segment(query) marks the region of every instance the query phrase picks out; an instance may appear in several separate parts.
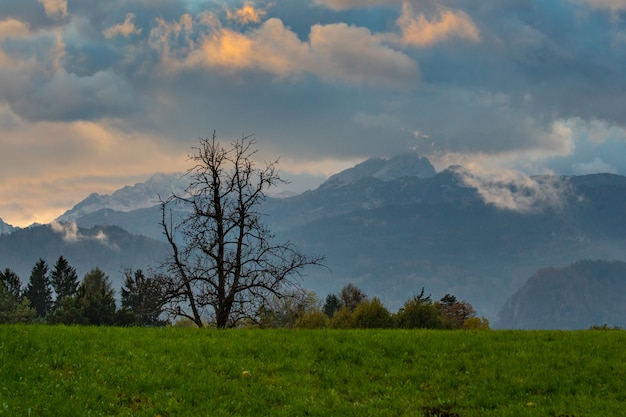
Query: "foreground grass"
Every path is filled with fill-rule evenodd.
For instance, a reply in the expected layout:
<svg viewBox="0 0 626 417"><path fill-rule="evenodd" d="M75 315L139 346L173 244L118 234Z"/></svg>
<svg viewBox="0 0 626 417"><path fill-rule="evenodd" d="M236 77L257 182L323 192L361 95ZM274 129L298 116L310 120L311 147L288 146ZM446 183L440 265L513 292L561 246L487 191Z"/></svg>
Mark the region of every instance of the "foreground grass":
<svg viewBox="0 0 626 417"><path fill-rule="evenodd" d="M86 415L149 416L436 416L618 416L626 397L626 356L623 350L626 340L626 331L534 332L485 331L476 333L457 331L347 330L343 331L323 330L312 331L262 330L213 331L168 328L164 329L26 326L0 326L0 416L82 416Z"/></svg>

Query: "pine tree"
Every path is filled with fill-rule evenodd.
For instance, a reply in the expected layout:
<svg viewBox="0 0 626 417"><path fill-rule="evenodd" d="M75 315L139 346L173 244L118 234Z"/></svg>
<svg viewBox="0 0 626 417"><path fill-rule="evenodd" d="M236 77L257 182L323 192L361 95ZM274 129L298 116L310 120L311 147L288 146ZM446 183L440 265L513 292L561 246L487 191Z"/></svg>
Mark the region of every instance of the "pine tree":
<svg viewBox="0 0 626 417"><path fill-rule="evenodd" d="M129 324L145 326L163 326L166 322L158 318L163 311L163 305L161 292L157 281L145 276L140 268L133 273L130 269L125 271L125 279L124 284L121 290L121 298L122 310L119 316L124 319L124 324Z"/></svg>
<svg viewBox="0 0 626 417"><path fill-rule="evenodd" d="M111 325L115 323L116 303L115 305L114 291L107 275L97 267L85 275L76 295L78 304L87 323L93 325Z"/></svg>
<svg viewBox="0 0 626 417"><path fill-rule="evenodd" d="M20 301L22 296L21 285L21 281L19 277L15 272L8 268L4 269L6 270L0 272L0 282L8 292L16 301Z"/></svg>
<svg viewBox="0 0 626 417"><path fill-rule="evenodd" d="M76 294L79 284L77 274L75 268L71 267L66 259L62 255L58 259L50 276L50 280L53 288L56 294L55 309L60 308L64 299Z"/></svg>
<svg viewBox="0 0 626 417"><path fill-rule="evenodd" d="M48 271L48 267L46 261L40 258L34 267L31 273L29 283L24 295L30 302L31 307L36 311L38 317L45 317L50 312L52 305L52 291L50 287L49 279L47 275Z"/></svg>

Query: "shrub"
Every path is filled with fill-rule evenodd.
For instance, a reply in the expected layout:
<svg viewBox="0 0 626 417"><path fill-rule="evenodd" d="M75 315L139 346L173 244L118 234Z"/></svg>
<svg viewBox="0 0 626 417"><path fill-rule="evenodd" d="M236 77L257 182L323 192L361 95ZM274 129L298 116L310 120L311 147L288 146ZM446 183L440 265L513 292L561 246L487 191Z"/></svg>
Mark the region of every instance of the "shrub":
<svg viewBox="0 0 626 417"><path fill-rule="evenodd" d="M334 315L331 322L331 327L338 329L348 329L354 327L354 320L353 315L351 310L346 307L343 307L337 311Z"/></svg>
<svg viewBox="0 0 626 417"><path fill-rule="evenodd" d="M462 329L467 330L490 330L490 325L489 320L484 317L480 318L476 317L470 317L464 321L463 326L462 324Z"/></svg>
<svg viewBox="0 0 626 417"><path fill-rule="evenodd" d="M379 298L374 298L371 300L362 301L354 310L353 317L354 327L361 328L392 328L396 326L393 318L388 310L381 302Z"/></svg>
<svg viewBox="0 0 626 417"><path fill-rule="evenodd" d="M418 298L413 298L405 303L404 307L399 310L396 316L398 327L403 328L419 328L440 329L445 326L437 308L431 301Z"/></svg>
<svg viewBox="0 0 626 417"><path fill-rule="evenodd" d="M295 327L298 328L312 329L319 328L326 328L330 325L330 320L327 315L323 312L319 310L312 310L302 314L295 322Z"/></svg>

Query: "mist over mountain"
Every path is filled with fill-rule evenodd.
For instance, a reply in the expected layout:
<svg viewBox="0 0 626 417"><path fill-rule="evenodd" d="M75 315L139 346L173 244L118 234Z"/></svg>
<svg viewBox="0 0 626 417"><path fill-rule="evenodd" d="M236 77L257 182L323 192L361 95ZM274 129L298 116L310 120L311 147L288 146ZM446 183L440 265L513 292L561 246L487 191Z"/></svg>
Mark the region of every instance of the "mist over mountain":
<svg viewBox="0 0 626 417"><path fill-rule="evenodd" d="M18 228L6 223L0 218L0 235L8 234L18 229Z"/></svg>
<svg viewBox="0 0 626 417"><path fill-rule="evenodd" d="M44 225L17 230L10 234L0 236L0 268L10 268L20 276L24 285L28 283L29 276L34 265L41 258L47 261L50 269L61 255L65 257L71 266L75 267L80 279L93 268L98 267L108 275L117 292L123 281L123 268L144 269L157 266L167 253L167 247L165 243L142 236L133 235L116 226L99 226L88 229L78 228L73 223L64 224L54 223L50 225Z"/></svg>
<svg viewBox="0 0 626 417"><path fill-rule="evenodd" d="M326 255L328 269L306 269L302 285L317 292L321 298L351 282L371 295L379 297L390 310L395 310L424 287L435 299L450 293L473 304L479 315L485 315L497 326L497 316L504 303L540 268L567 265L583 259L626 260L626 177L609 174L507 178L483 178L457 165L437 173L427 160L414 154L388 159L372 159L335 175L316 189L288 198L267 198L259 210L265 214L264 220L280 241L291 240L305 253ZM181 190L180 177L154 176L145 184L138 184L107 196L90 196L58 219L72 219L76 226L88 230L106 225L124 229L137 237L151 238L145 242L165 241L159 222L161 215L154 192L166 198L172 190ZM32 255L27 263L31 267L39 256L34 248L24 250ZM12 264L0 258L0 266Z"/></svg>
<svg viewBox="0 0 626 417"><path fill-rule="evenodd" d="M499 314L499 322L501 326L509 328L534 329L586 329L593 325L602 325L626 327L626 263L615 261L598 261L584 260L565 267L557 268L553 267L541 269L531 276L526 283L507 300Z"/></svg>

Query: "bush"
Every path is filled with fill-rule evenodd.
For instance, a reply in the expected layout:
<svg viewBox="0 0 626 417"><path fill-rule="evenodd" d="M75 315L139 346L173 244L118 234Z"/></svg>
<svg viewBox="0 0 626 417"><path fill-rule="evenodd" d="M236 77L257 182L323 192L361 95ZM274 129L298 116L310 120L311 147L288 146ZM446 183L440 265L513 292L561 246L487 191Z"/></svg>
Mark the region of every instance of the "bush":
<svg viewBox="0 0 626 417"><path fill-rule="evenodd" d="M403 308L399 310L396 316L398 327L403 328L417 328L440 329L445 326L437 308L429 301L415 298L406 302Z"/></svg>
<svg viewBox="0 0 626 417"><path fill-rule="evenodd" d="M331 327L337 329L345 329L354 328L354 320L353 315L351 310L346 307L343 307L337 311L334 315L331 321Z"/></svg>
<svg viewBox="0 0 626 417"><path fill-rule="evenodd" d="M312 310L302 314L296 321L294 327L308 329L325 328L329 327L330 321L327 315L323 312L319 310Z"/></svg>
<svg viewBox="0 0 626 417"><path fill-rule="evenodd" d="M353 315L353 319L354 327L361 328L391 328L395 327L395 322L387 308L384 306L378 298L374 298L371 300L362 301L355 309Z"/></svg>
<svg viewBox="0 0 626 417"><path fill-rule="evenodd" d="M476 317L472 317L467 319L466 319L462 326L462 330L490 330L490 325L489 320L484 317L480 318Z"/></svg>

